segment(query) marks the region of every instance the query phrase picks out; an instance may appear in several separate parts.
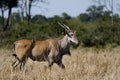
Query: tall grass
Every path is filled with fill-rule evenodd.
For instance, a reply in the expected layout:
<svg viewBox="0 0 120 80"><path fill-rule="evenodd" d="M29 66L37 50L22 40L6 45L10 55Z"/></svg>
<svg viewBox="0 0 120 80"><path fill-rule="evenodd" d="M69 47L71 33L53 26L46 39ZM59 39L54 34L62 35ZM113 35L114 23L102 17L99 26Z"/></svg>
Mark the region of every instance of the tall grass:
<svg viewBox="0 0 120 80"><path fill-rule="evenodd" d="M60 69L55 63L50 71L50 69L48 67L48 66L47 62L33 62L32 60L28 59L26 66L24 71L20 71L18 66L15 71L12 71L11 63L14 61L14 57L11 56L12 52L11 50L1 49L0 52L0 80L120 80L120 47L116 47L118 48L108 49L100 49L100 50L93 48L78 48L77 50L73 50L71 51L72 53L71 57L66 55L66 56L63 57L63 63L65 64L66 68L65 70Z"/></svg>

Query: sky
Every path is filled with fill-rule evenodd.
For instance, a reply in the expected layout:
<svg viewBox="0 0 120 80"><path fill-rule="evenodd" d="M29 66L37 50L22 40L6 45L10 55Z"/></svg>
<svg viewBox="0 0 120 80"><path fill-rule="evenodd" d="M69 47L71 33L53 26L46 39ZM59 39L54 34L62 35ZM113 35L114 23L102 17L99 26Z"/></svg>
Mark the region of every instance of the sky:
<svg viewBox="0 0 120 80"><path fill-rule="evenodd" d="M33 14L32 12L33 15L37 14L41 14L46 16L47 17L53 17L55 15L60 15L64 12L73 17L75 17L79 15L81 13L87 12L86 11L86 9L90 6L94 4L97 4L92 1L94 0L45 0L47 1L46 5L45 3L43 4L39 3L36 5L42 5L40 6L41 8L34 7L32 8ZM119 0L113 0L114 2L114 6L116 6L116 5ZM118 13L115 7L114 10L115 14L117 12Z"/></svg>
<svg viewBox="0 0 120 80"><path fill-rule="evenodd" d="M47 17L52 17L56 15L60 15L64 12L73 17L75 17L79 15L81 13L87 12L86 11L86 9L90 6L94 4L96 4L91 0L46 0L46 3L37 3L33 4L36 5L32 7L32 14L31 12L32 16L33 16L37 14L39 14L43 15ZM118 0L114 0L114 6L116 6L117 1L120 1ZM13 12L17 12L19 10L15 8L14 7ZM118 13L116 9L113 9L115 10L113 11ZM7 14L7 10L5 14L6 16ZM1 12L0 14L1 16Z"/></svg>
<svg viewBox="0 0 120 80"><path fill-rule="evenodd" d="M43 8L42 11L38 8L35 9L35 8L32 9L34 13L32 14L41 14L46 16L47 17L51 17L55 15L60 15L64 12L68 14L69 15L74 17L79 15L81 13L85 12L89 5L90 7L90 5L94 3L90 0L47 0L48 2L48 4L44 4L42 8Z"/></svg>

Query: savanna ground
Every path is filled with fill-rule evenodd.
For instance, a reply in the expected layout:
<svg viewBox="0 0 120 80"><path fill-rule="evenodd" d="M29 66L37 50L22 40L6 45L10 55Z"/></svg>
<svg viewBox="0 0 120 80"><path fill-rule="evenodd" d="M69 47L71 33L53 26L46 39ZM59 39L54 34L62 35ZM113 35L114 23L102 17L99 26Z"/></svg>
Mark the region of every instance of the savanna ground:
<svg viewBox="0 0 120 80"><path fill-rule="evenodd" d="M14 71L12 71L11 63L14 61L14 57L11 55L13 51L14 50L1 49L0 52L0 80L120 80L120 45L119 47L113 48L102 49L88 48L79 48L71 51L72 53L71 57L66 55L63 58L63 63L65 64L66 68L65 70L60 69L55 63L50 71L50 69L49 69L47 65L48 65L47 62L34 62L31 60L29 58L24 71L20 71L19 68L19 67Z"/></svg>

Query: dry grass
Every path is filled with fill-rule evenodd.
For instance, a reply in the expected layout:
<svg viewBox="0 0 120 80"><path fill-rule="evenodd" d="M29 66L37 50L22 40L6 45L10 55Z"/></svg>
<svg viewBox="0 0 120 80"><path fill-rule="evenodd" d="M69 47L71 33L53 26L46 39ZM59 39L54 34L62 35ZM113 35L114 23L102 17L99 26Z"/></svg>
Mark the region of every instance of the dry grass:
<svg viewBox="0 0 120 80"><path fill-rule="evenodd" d="M116 47L118 48L110 49L105 49L97 50L93 48L81 48L72 51L72 55L71 57L67 56L64 56L63 59L63 63L65 64L66 68L65 70L60 69L55 63L50 71L48 67L46 62L33 62L33 61L29 59L27 63L24 71L20 71L18 67L15 71L12 71L11 64L14 60L14 57L11 56L12 52L13 51L7 50L0 50L0 80L120 80L120 47Z"/></svg>

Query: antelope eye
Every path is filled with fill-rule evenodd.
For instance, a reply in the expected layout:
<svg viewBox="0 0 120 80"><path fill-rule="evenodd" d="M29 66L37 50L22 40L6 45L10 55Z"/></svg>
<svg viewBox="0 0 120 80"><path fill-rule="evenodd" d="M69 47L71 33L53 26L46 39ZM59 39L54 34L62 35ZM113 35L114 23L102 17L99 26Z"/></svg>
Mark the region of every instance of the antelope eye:
<svg viewBox="0 0 120 80"><path fill-rule="evenodd" d="M73 36L73 34L70 35Z"/></svg>

